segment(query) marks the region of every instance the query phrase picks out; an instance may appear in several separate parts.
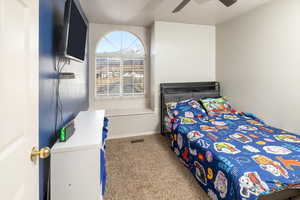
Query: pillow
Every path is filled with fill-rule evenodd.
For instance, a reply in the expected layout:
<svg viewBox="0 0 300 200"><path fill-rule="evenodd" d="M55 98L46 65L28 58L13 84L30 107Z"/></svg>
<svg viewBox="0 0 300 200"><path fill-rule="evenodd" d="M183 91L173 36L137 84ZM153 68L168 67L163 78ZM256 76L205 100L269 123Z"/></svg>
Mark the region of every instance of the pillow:
<svg viewBox="0 0 300 200"><path fill-rule="evenodd" d="M192 99L187 99L189 100L186 100L178 102L172 102L166 103L167 111L170 118L176 118L180 116L180 117L189 118L197 118L201 119L207 117L206 111L202 108L202 107L196 100Z"/></svg>
<svg viewBox="0 0 300 200"><path fill-rule="evenodd" d="M231 106L227 100L225 98L221 97L219 98L210 98L202 99L200 100L206 110L208 115L213 116L211 115L222 114L229 113L233 112L233 110Z"/></svg>

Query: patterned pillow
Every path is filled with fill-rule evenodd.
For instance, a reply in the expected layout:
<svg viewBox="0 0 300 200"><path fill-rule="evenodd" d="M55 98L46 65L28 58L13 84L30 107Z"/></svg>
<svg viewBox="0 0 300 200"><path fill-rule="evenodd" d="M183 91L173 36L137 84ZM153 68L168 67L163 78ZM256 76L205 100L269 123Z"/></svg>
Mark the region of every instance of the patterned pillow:
<svg viewBox="0 0 300 200"><path fill-rule="evenodd" d="M187 118L200 118L198 119L206 118L207 116L206 112L202 107L196 100L192 99L187 99L189 100L186 100L178 102L171 102L166 104L167 109L169 117L172 118L182 117Z"/></svg>
<svg viewBox="0 0 300 200"><path fill-rule="evenodd" d="M231 113L233 110L231 106L227 100L225 98L221 97L219 98L212 98L202 99L200 100L202 103L207 112L207 114L211 116L214 115L218 114Z"/></svg>

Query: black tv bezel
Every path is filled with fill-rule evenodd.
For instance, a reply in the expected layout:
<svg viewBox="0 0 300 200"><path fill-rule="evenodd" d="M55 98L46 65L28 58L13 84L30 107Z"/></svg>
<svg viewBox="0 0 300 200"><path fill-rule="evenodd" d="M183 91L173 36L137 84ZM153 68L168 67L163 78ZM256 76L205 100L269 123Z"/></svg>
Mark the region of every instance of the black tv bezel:
<svg viewBox="0 0 300 200"><path fill-rule="evenodd" d="M83 60L68 54L67 51L69 39L70 21L71 15L71 11L72 5L76 4L75 5L80 13L81 16L85 23L87 27L86 42L85 49L85 53L86 55L87 47L87 42L89 26L88 21L79 3L75 0L66 0L65 6L64 21L63 41L63 52L62 50L63 57L69 59L80 62L85 62L85 57Z"/></svg>

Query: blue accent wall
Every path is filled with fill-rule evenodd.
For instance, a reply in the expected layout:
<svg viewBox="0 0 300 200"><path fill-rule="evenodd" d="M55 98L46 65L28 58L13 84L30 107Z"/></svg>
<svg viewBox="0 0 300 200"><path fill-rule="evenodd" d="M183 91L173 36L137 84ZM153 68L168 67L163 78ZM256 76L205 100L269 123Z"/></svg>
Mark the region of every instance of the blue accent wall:
<svg viewBox="0 0 300 200"><path fill-rule="evenodd" d="M48 146L52 147L57 138L54 129L55 125L56 103L56 95L55 90L57 82L55 78L58 74L54 71L56 63L56 53L58 48L60 32L63 23L63 19L65 0L40 0L39 33L39 50L40 54L39 61L39 143L40 147ZM60 95L62 100L63 108L63 121L58 124L59 128L77 115L79 111L88 109L88 63L80 63L72 62L64 68L64 71L76 73L76 79L72 80L62 80L61 83ZM40 200L46 200L47 183L49 174L50 159L45 160L40 160Z"/></svg>

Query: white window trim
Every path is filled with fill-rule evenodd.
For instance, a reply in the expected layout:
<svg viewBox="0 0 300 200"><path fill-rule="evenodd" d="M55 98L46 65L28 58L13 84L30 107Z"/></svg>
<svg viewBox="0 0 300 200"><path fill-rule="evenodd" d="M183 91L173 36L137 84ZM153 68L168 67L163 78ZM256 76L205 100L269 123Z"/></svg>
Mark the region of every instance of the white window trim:
<svg viewBox="0 0 300 200"><path fill-rule="evenodd" d="M135 115L139 115L148 114L156 112L151 100L152 99L150 81L151 81L150 56L150 30L145 27L134 26L120 25L96 24L91 23L90 26L89 38L90 60L89 64L90 68L89 72L90 76L89 94L90 98L90 110L105 109L108 113L112 113L113 116ZM144 96L103 97L95 96L96 72L96 55L95 53L98 45L102 38L109 33L115 31L126 31L131 33L137 36L143 44L145 52L145 68ZM138 105L134 108L128 107L127 105L121 104L124 105L120 107L118 102L130 102L129 105ZM112 105L114 106L112 109Z"/></svg>

